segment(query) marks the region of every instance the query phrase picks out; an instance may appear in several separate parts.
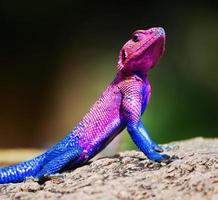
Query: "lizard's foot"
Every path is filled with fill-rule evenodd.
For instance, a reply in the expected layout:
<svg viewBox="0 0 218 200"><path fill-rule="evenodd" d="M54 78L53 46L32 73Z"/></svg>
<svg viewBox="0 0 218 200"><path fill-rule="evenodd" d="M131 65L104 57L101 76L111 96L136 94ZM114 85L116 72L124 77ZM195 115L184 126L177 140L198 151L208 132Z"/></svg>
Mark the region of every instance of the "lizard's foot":
<svg viewBox="0 0 218 200"><path fill-rule="evenodd" d="M29 180L34 182L38 182L40 180L38 178L31 176L30 177L26 177L25 181L29 181Z"/></svg>
<svg viewBox="0 0 218 200"><path fill-rule="evenodd" d="M153 148L156 152L171 151L177 149L178 146L174 143L175 144L165 145L159 145L153 142L152 146Z"/></svg>
<svg viewBox="0 0 218 200"><path fill-rule="evenodd" d="M162 162L169 163L170 162L170 158L172 158L168 155L164 154L160 154L154 151L155 152L151 152L146 156L151 160L157 162Z"/></svg>
<svg viewBox="0 0 218 200"><path fill-rule="evenodd" d="M164 150L165 149L161 146L155 143L152 144L153 149L157 152L163 152Z"/></svg>
<svg viewBox="0 0 218 200"><path fill-rule="evenodd" d="M45 177L49 179L55 179L62 178L66 177L64 175L59 173L54 173L56 174L50 174Z"/></svg>
<svg viewBox="0 0 218 200"><path fill-rule="evenodd" d="M171 151L177 149L178 147L174 142L173 144L167 145L161 145L161 149L163 149L163 151Z"/></svg>

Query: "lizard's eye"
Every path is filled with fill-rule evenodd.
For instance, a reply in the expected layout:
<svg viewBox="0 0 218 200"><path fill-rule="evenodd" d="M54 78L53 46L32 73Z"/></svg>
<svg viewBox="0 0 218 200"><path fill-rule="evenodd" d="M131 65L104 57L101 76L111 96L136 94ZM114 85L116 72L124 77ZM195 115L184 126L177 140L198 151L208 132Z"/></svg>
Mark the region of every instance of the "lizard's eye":
<svg viewBox="0 0 218 200"><path fill-rule="evenodd" d="M137 34L133 34L132 39L134 42L138 42L139 40L139 35Z"/></svg>
<svg viewBox="0 0 218 200"><path fill-rule="evenodd" d="M141 35L143 34L138 33L134 33L132 36L132 40L135 42L137 42L141 40L143 36Z"/></svg>

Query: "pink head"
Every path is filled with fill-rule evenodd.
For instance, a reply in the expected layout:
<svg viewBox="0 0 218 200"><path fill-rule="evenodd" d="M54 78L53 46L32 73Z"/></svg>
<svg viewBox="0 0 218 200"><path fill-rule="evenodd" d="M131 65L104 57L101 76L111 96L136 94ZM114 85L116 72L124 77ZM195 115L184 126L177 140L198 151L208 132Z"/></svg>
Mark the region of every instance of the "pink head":
<svg viewBox="0 0 218 200"><path fill-rule="evenodd" d="M159 28L151 28L147 30L138 30L134 32L131 39L124 45L120 51L118 65L117 67L119 71L138 72L145 74L156 64L157 64L163 54L163 53L165 49L165 32L163 28L157 27Z"/></svg>

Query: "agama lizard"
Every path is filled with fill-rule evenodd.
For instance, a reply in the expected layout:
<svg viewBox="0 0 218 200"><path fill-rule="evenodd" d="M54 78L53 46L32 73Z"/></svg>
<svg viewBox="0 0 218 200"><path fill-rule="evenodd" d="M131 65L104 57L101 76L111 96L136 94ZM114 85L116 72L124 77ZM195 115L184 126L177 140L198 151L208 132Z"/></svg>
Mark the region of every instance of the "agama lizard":
<svg viewBox="0 0 218 200"><path fill-rule="evenodd" d="M165 32L163 28L151 28L147 30L138 30L134 32L131 39L124 45L120 51L117 67L117 73L115 78L98 99L90 110L72 131L63 139L44 153L30 160L0 169L0 183L8 183L23 182L27 177L32 177L39 180L48 176L62 171L66 169L78 167L85 163L106 147L109 142L126 127L132 139L141 151L151 160L161 162L170 158L168 155L158 153L163 151L163 148L155 143L150 137L143 125L141 118L149 102L151 91L151 87L147 77L148 72L160 59L165 49Z"/></svg>

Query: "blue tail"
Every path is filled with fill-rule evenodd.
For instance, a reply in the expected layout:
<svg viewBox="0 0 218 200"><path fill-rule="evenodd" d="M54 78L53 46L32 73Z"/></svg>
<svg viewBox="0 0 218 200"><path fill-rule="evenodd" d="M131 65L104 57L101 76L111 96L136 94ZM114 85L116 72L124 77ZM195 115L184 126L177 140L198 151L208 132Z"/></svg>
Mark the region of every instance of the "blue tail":
<svg viewBox="0 0 218 200"><path fill-rule="evenodd" d="M27 178L25 177L33 177L40 171L43 166L45 158L45 154L43 154L39 156L30 160L13 165L7 167L1 168L0 169L0 184L9 183L21 182Z"/></svg>
<svg viewBox="0 0 218 200"><path fill-rule="evenodd" d="M66 167L70 165L71 166L80 155L83 151L83 148L79 146L78 142L79 138L75 137L73 139L70 134L65 137L65 138L42 154L28 161L22 162L15 165L9 166L4 168L0 168L0 184L9 183L13 183L20 182L24 181L27 177L31 177L39 179L61 171L62 170Z"/></svg>

